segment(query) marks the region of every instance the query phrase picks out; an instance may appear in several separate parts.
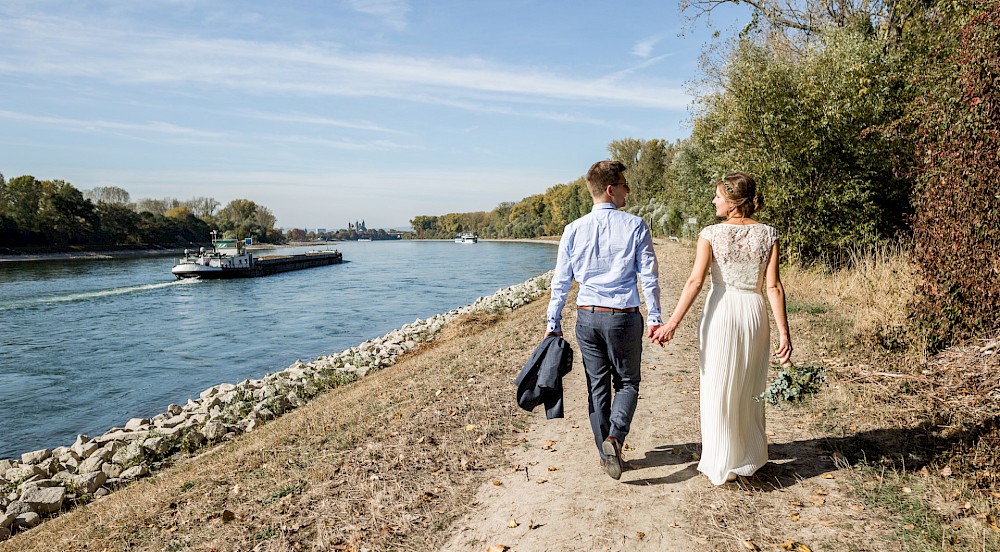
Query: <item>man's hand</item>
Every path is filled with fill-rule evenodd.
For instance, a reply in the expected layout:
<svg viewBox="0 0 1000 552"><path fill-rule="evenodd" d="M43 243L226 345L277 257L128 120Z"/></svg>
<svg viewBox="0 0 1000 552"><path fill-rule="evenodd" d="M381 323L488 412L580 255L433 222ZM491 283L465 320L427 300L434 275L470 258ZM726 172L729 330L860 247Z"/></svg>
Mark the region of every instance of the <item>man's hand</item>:
<svg viewBox="0 0 1000 552"><path fill-rule="evenodd" d="M563 332L561 331L557 331L559 332L545 332L544 336L542 337L547 337L553 335L562 337L563 336Z"/></svg>
<svg viewBox="0 0 1000 552"><path fill-rule="evenodd" d="M650 338L653 343L657 343L657 341L654 336L655 332L660 328L663 326L661 325L653 325L655 326L650 326L647 333L647 337Z"/></svg>

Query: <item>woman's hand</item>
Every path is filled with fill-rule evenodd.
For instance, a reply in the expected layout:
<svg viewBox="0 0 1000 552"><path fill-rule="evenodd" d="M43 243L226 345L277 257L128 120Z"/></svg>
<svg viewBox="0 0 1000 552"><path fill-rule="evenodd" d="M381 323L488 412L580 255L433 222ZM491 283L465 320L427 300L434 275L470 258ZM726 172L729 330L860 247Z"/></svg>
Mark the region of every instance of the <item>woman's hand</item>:
<svg viewBox="0 0 1000 552"><path fill-rule="evenodd" d="M791 344L789 336L782 336L779 340L779 345L777 349L775 349L774 355L778 361L782 366L789 364L793 348Z"/></svg>
<svg viewBox="0 0 1000 552"><path fill-rule="evenodd" d="M652 342L660 345L661 347L668 343L672 340L678 323L672 319L664 325L657 328L651 335Z"/></svg>

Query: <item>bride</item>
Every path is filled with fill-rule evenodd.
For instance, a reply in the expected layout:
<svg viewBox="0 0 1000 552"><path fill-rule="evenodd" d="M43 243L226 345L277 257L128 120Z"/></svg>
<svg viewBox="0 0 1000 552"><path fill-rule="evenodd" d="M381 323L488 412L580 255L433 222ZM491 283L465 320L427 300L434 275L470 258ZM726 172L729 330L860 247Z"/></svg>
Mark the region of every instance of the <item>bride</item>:
<svg viewBox="0 0 1000 552"><path fill-rule="evenodd" d="M780 280L778 235L776 229L750 218L763 205L754 180L744 173L737 172L725 176L716 186L716 213L723 221L705 228L700 232L694 266L670 319L653 334L653 341L663 345L671 340L677 327L701 290L706 275L711 268L711 285L699 327L700 407L702 453L698 468L716 485L735 480L737 476L750 476L768 461L763 402L756 399L765 389L768 369L770 327L763 294L765 288L778 332L779 344L774 354L782 365L790 361L792 349L786 314L784 290Z"/></svg>

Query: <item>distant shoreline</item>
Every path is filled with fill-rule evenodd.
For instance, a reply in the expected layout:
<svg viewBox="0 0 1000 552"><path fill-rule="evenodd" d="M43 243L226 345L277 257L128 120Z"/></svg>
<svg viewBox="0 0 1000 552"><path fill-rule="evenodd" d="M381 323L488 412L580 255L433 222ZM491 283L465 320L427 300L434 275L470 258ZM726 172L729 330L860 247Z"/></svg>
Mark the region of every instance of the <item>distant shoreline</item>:
<svg viewBox="0 0 1000 552"><path fill-rule="evenodd" d="M0 263L11 262L36 262L70 260L97 260L177 256L183 254L185 247L176 247L170 248L158 246L137 247L133 246L99 246L92 249L82 246L77 247L68 247L60 251L27 251L15 253L7 253L13 249L7 248L0 248ZM515 238L483 239L479 241L529 243L558 243L559 237L542 237L540 238ZM312 242L305 241L301 242L292 242L283 245L261 244L248 247L252 250L259 249L271 249L285 246L290 247L310 245L334 245L338 242L326 242L318 241ZM191 244L185 248L194 249L208 244ZM412 240L416 241L451 241L449 240Z"/></svg>

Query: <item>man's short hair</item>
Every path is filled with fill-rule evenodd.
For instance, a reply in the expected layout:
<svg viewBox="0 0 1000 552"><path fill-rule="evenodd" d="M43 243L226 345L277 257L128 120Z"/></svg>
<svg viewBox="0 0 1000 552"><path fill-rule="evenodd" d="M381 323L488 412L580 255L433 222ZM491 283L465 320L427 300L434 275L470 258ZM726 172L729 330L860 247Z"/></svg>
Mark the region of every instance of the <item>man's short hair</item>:
<svg viewBox="0 0 1000 552"><path fill-rule="evenodd" d="M595 163L591 166L586 175L586 181L590 192L592 196L601 196L608 185L618 185L621 177L624 173L626 169L625 165L621 162L609 160L603 160Z"/></svg>

